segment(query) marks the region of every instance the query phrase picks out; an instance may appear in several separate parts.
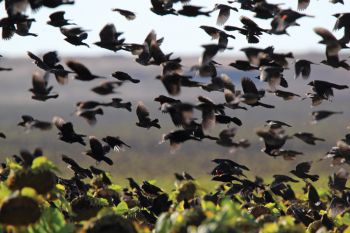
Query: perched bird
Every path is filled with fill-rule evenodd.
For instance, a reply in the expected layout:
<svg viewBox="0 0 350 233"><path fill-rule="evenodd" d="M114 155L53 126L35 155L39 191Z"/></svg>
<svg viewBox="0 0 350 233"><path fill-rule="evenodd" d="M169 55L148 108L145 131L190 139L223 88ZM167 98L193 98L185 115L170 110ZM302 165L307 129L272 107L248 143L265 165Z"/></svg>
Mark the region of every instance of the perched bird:
<svg viewBox="0 0 350 233"><path fill-rule="evenodd" d="M139 122L136 123L136 125L140 127L149 129L152 127L154 127L159 129L162 127L158 124L159 120L157 119L151 120L149 116L149 112L144 104L140 101L137 106L136 112Z"/></svg>
<svg viewBox="0 0 350 233"><path fill-rule="evenodd" d="M113 161L109 158L105 156L108 151L109 151L109 147L106 147L102 146L101 142L95 137L90 135L89 140L90 149L84 152L84 154L89 156L96 160L98 163L102 161L106 162L109 165L113 165Z"/></svg>
<svg viewBox="0 0 350 233"><path fill-rule="evenodd" d="M304 180L309 179L314 182L318 180L319 179L319 175L312 175L308 174L311 168L312 162L301 162L303 163L299 163L296 167L295 170L291 170L290 172L297 177Z"/></svg>
<svg viewBox="0 0 350 233"><path fill-rule="evenodd" d="M136 14L135 13L131 11L118 8L112 8L113 13L114 12L117 12L123 16L128 20L134 20L136 18Z"/></svg>
<svg viewBox="0 0 350 233"><path fill-rule="evenodd" d="M306 132L299 132L294 134L295 137L301 140L307 144L312 145L316 145L316 141L325 141L325 139L316 137L315 138L314 134Z"/></svg>

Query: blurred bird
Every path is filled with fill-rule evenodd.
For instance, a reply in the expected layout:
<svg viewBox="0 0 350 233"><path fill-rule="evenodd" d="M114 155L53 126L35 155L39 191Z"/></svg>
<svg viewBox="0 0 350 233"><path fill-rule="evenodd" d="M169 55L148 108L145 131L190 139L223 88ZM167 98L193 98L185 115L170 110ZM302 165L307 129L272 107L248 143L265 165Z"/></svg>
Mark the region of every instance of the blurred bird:
<svg viewBox="0 0 350 233"><path fill-rule="evenodd" d="M106 162L109 165L113 165L113 161L109 158L105 156L108 151L109 151L109 147L106 147L102 146L101 142L95 137L94 136L90 136L89 139L90 149L82 153L91 157L97 161L98 163L102 161Z"/></svg>
<svg viewBox="0 0 350 233"><path fill-rule="evenodd" d="M114 12L117 12L123 16L128 20L134 20L136 18L136 14L134 12L118 8L112 8L113 13Z"/></svg>
<svg viewBox="0 0 350 233"><path fill-rule="evenodd" d="M162 127L158 124L159 120L157 119L151 120L149 116L149 112L144 104L140 101L137 106L136 112L139 122L136 123L136 125L140 127L149 129L152 127L154 127L159 129Z"/></svg>
<svg viewBox="0 0 350 233"><path fill-rule="evenodd" d="M314 182L318 180L319 179L319 175L312 175L308 174L311 168L312 162L301 162L303 163L299 163L296 167L295 170L291 170L290 172L297 177L301 179L305 180L309 179Z"/></svg>

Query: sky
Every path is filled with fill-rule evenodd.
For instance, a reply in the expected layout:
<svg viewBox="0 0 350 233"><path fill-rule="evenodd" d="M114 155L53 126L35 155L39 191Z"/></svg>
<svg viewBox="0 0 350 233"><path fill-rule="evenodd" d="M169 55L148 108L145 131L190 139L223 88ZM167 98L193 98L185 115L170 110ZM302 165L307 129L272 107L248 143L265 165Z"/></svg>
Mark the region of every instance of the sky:
<svg viewBox="0 0 350 233"><path fill-rule="evenodd" d="M118 31L124 32L123 37L130 43L141 43L150 31L154 29L159 37L165 38L161 48L166 53L174 52L175 55L199 55L203 50L200 45L211 43L215 43L199 26L204 25L217 27L215 23L218 12L214 12L211 17L200 16L195 18L169 15L160 17L149 10L151 6L150 0L76 0L76 5L66 5L53 9L43 8L34 13L29 9L25 12L36 19L31 28L31 32L39 34L39 37L21 37L16 35L9 41L0 40L0 54L9 57L17 57L26 56L26 51L41 53L54 50L58 51L61 56L90 56L113 55L113 52L100 48L92 44L99 40L98 33L106 23L114 23ZM344 5L330 3L326 0L311 0L311 4L303 13L315 16L314 18L303 18L298 20L300 27L291 27L287 30L291 36L284 35L278 36L262 35L259 44L248 44L243 36L235 32L231 33L236 36L236 40L230 40L229 45L235 49L224 52L228 56L242 54L239 49L244 47L253 46L264 47L273 45L278 52L292 51L296 53L306 53L310 51L324 52L324 46L316 43L321 39L313 31L314 27L320 26L332 30L336 19L331 14L350 11L350 6L348 2ZM67 11L65 17L88 31L89 36L86 41L91 47L76 47L63 40L64 36L60 33L59 29L46 24L50 14L59 10ZM270 20L261 20L252 17L253 13L243 10L237 12L231 12L231 16L225 25L241 26L239 16L244 15L252 18L263 28L270 28ZM115 7L130 10L136 13L136 19L132 21L127 20L122 16L110 10ZM226 1L200 0L192 0L190 4L206 7L206 11L212 9L215 3L226 3ZM284 3L281 8L291 8L296 11L297 0L270 0L271 3ZM5 13L3 3L1 3L0 17L4 17ZM342 31L334 33L339 39L342 35ZM181 4L176 4L175 9L181 8ZM239 7L239 3L234 3L233 6ZM116 54L125 55L124 51Z"/></svg>

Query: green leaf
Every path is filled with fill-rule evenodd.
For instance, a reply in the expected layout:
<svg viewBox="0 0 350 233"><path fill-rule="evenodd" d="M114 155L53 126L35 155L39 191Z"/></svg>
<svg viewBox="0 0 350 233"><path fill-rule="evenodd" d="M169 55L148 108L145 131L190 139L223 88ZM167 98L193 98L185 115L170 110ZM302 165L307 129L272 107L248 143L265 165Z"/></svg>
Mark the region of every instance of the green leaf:
<svg viewBox="0 0 350 233"><path fill-rule="evenodd" d="M122 215L128 212L129 210L127 203L123 201L122 201L112 210L114 210L116 214L121 215Z"/></svg>
<svg viewBox="0 0 350 233"><path fill-rule="evenodd" d="M42 156L38 157L33 160L32 167L31 167L33 170L38 169L51 170L58 171L57 167L46 157Z"/></svg>

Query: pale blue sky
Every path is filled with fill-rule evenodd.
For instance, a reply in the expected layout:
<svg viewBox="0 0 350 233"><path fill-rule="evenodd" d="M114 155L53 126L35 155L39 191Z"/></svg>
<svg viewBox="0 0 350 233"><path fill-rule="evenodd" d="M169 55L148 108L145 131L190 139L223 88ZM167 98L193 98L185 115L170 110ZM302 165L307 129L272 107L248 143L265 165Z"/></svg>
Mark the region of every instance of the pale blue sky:
<svg viewBox="0 0 350 233"><path fill-rule="evenodd" d="M114 23L119 31L123 32L127 42L141 43L149 32L154 29L160 37L166 37L161 49L166 53L173 52L178 55L193 55L198 54L203 50L199 45L210 43L211 39L198 27L202 25L215 26L217 11L209 18L202 16L195 18L191 18L180 16L157 16L149 10L151 6L150 0L76 0L76 4L72 6L65 6L54 9L43 8L36 13L27 12L38 21L32 24L31 31L40 35L36 37L21 37L16 35L9 41L0 40L0 54L10 57L23 56L29 50L38 53L53 50L59 51L60 55L78 56L83 55L113 55L113 53L91 44L98 40L98 34L101 28L107 23ZM332 14L342 12L350 11L350 5L331 4L326 0L311 0L310 6L306 9L305 13L316 16L313 18L303 18L298 21L302 27L294 27L287 29L291 36L278 36L262 35L259 44L254 46L263 46L274 45L278 51L294 51L298 52L315 51L324 51L324 46L317 44L319 37L311 30L318 25L332 30L335 20ZM85 29L89 29L89 38L85 41L91 45L90 49L85 47L76 47L64 41L59 29L46 24L49 14L58 10L66 10L66 17ZM229 46L233 46L235 50L224 52L227 56L239 54L239 48L250 46L242 35L233 32L237 39L229 41ZM110 10L115 7L136 11L137 16L134 21L128 21L120 15ZM231 12L231 16L226 25L242 26L238 18L241 14L252 18L252 13L244 10L237 12ZM223 3L227 1L197 0L191 0L194 5L206 6L209 11L215 3ZM297 5L297 0L270 0L271 3L285 3L284 8L290 7L295 10ZM254 19L262 28L270 28L269 21ZM0 15L4 16L3 2L1 6ZM341 37L343 32L337 32L336 36ZM179 8L182 4L178 4L175 8ZM117 52L122 55L126 52ZM239 7L238 3L232 5Z"/></svg>

